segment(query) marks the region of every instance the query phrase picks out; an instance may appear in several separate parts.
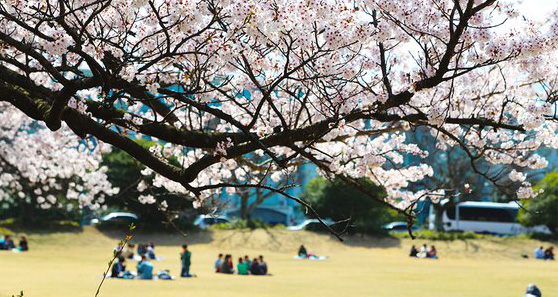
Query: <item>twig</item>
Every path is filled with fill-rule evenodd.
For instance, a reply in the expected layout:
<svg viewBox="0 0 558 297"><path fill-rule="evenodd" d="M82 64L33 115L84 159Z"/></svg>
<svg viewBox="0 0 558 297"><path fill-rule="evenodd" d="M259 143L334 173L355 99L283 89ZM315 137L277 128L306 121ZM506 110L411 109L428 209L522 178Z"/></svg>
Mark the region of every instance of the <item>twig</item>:
<svg viewBox="0 0 558 297"><path fill-rule="evenodd" d="M108 273L111 268L113 263L118 256L123 250L124 246L132 239L132 235L128 234L125 239L126 240L120 241L120 249L117 248L117 249L113 251L113 258L108 262L108 266L107 270L103 273L103 277L98 287L96 292L95 297L97 297L104 282ZM129 231L133 231L136 227L133 223L129 225Z"/></svg>

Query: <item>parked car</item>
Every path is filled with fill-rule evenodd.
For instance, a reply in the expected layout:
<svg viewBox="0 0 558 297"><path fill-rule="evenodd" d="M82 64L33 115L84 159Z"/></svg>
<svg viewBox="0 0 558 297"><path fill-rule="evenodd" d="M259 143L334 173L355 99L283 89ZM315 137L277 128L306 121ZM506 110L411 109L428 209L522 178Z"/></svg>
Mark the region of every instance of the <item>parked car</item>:
<svg viewBox="0 0 558 297"><path fill-rule="evenodd" d="M95 218L90 221L91 225L96 225L105 227L106 226L127 226L132 223L136 223L139 219L138 215L128 212L113 212L99 218Z"/></svg>
<svg viewBox="0 0 558 297"><path fill-rule="evenodd" d="M231 221L230 217L219 215L199 215L194 221L194 225L202 229L206 229L210 226L214 224L221 223L227 223Z"/></svg>
<svg viewBox="0 0 558 297"><path fill-rule="evenodd" d="M322 229L326 229L318 219L308 219L300 223L301 224L286 227L287 230L291 230L295 231L309 229L315 230ZM323 219L324 223L329 226L330 226L336 223L335 222L329 219Z"/></svg>
<svg viewBox="0 0 558 297"><path fill-rule="evenodd" d="M407 231L408 229L407 222L399 221L397 222L393 222L386 224L385 223L382 227L382 229L389 231ZM414 225L413 225L411 229L414 230L418 230L418 227Z"/></svg>

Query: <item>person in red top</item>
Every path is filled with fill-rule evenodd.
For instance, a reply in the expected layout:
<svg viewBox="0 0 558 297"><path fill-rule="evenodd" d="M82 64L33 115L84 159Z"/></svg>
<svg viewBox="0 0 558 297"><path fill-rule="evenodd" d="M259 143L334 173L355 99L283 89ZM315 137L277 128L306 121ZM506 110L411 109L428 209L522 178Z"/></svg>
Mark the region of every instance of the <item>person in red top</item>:
<svg viewBox="0 0 558 297"><path fill-rule="evenodd" d="M223 273L230 274L234 273L233 265L232 260L232 256L229 254L227 254L222 262L220 272Z"/></svg>
<svg viewBox="0 0 558 297"><path fill-rule="evenodd" d="M234 272L234 263L233 265L232 255L228 255L228 263L230 270Z"/></svg>
<svg viewBox="0 0 558 297"><path fill-rule="evenodd" d="M437 259L438 259L437 252L437 251L434 245L433 244L428 252L428 258Z"/></svg>

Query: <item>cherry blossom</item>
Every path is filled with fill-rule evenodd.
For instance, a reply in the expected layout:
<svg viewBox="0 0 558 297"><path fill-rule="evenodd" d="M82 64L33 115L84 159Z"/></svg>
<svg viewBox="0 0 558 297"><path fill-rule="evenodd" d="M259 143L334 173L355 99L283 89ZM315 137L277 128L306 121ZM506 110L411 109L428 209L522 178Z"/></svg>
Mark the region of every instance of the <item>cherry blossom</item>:
<svg viewBox="0 0 558 297"><path fill-rule="evenodd" d="M118 193L118 189L112 187L106 176L106 167L100 166L101 156L100 149L85 139L81 140L77 137L66 127L54 132L49 131L46 127L29 118L13 107L4 103L0 103L0 201L10 203L14 197L27 200L32 204L37 204L43 209L57 208L70 209L76 204L80 207L87 206L95 209L100 207L104 204L105 198Z"/></svg>
<svg viewBox="0 0 558 297"><path fill-rule="evenodd" d="M511 1L443 0L368 0L364 1L250 0L121 0L37 1L8 0L0 3L0 100L40 122L66 141L76 138L67 131L122 149L147 166L142 174L153 176L153 186L179 193L201 205L203 200L237 186L274 187L254 178L250 172L268 172L272 182L286 179L299 164L315 163L320 174L339 177L358 187L358 179L367 178L387 189L385 202L400 210L410 210L421 197L440 195L436 191L410 192L409 185L436 174L426 162L405 163L407 157L425 158L429 153L406 138L420 126L429 128L439 150L458 147L465 151L473 166L482 158L497 167L517 168L508 175L518 199L535 196L522 171L545 167L549 163L535 152L544 147L558 149L558 125L556 113L558 14L552 11L545 19L528 19ZM137 138L149 139L154 142L148 149L133 141ZM501 183L497 176L474 168L495 183ZM264 156L263 161L253 163L249 156ZM154 199L144 195L142 202L155 203ZM6 176L4 183L9 183L14 177ZM9 157L21 159L15 151Z"/></svg>

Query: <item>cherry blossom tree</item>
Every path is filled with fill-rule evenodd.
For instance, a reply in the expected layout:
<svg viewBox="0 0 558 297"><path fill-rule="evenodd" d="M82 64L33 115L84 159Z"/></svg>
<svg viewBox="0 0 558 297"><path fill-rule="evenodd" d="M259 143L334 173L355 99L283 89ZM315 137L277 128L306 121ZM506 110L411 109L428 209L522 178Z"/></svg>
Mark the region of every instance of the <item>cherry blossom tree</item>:
<svg viewBox="0 0 558 297"><path fill-rule="evenodd" d="M250 170L272 171L277 178L288 177L297 165L306 162L315 164L322 175L337 177L363 191L367 190L357 180L366 177L386 189L385 203L410 215L419 197L444 194L438 190L412 192L407 186L435 173L426 162L404 165L404 155L411 154L424 157L429 153L406 139L403 131L412 131L419 126L427 127L436 138L437 148L458 147L465 151L473 167L481 158L493 164L513 165L523 169L546 167L547 160L531 152L542 146L558 148L556 103L558 23L556 11L544 20L527 20L510 2L490 0L367 0L363 1L253 0L7 0L0 3L0 99L57 133L65 125L81 138L92 137L123 150L147 166L146 174L155 174L154 185L192 197L198 206L204 199L227 188L257 187L287 194L244 173ZM511 176L519 199L536 195L519 170ZM157 144L147 149L133 140L139 137L153 139ZM257 164L245 156L257 152L268 157ZM498 178L477 169L495 184Z"/></svg>
<svg viewBox="0 0 558 297"><path fill-rule="evenodd" d="M95 209L101 207L106 197L118 193L118 189L112 187L106 176L106 167L99 166L100 160L100 149L92 150L92 142L86 139L81 139L66 127L53 132L16 109L12 106L2 102L0 106L0 202L9 204L22 204L22 218L29 222L31 209L37 207L41 209L59 209L65 212L85 206Z"/></svg>

